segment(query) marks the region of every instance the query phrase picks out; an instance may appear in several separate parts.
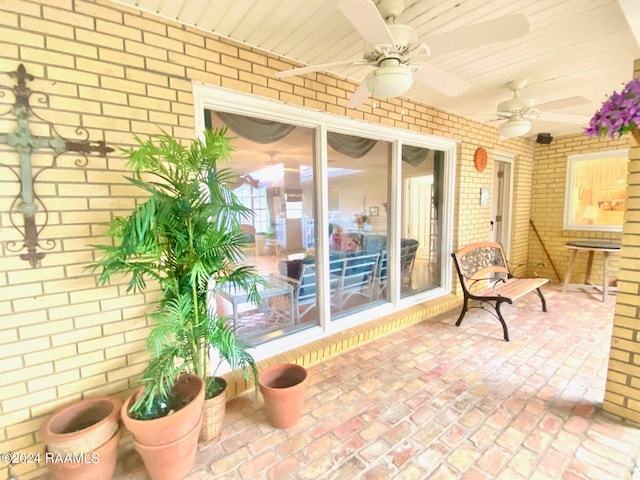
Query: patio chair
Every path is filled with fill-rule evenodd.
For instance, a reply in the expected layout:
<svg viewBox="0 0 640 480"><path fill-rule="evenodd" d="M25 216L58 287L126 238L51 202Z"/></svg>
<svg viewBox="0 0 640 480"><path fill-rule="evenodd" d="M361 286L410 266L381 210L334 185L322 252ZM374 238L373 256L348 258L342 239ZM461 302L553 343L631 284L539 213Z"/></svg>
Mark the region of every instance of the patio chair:
<svg viewBox="0 0 640 480"><path fill-rule="evenodd" d="M401 290L412 290L412 275L419 243L416 239L401 239L401 252L400 256L401 266Z"/></svg>
<svg viewBox="0 0 640 480"><path fill-rule="evenodd" d="M317 271L314 259L307 259L303 260L292 260L280 262L278 266L278 275L281 280L290 283L294 288L294 307L295 323L299 322L301 318L314 308L317 304ZM339 296L339 290L342 283L341 279L344 274L345 260L345 256L335 256L330 259L329 267L330 279L330 294L332 306L340 307Z"/></svg>
<svg viewBox="0 0 640 480"><path fill-rule="evenodd" d="M401 262L401 290L412 290L412 274L416 256L419 245L418 241L414 239L401 239L400 264ZM374 277L372 296L379 297L383 297L387 286L388 270L388 254L387 249L383 249L380 254L378 264L375 270Z"/></svg>
<svg viewBox="0 0 640 480"><path fill-rule="evenodd" d="M375 278L375 273L379 263L380 253L368 254L358 254L349 254L345 259L343 271L339 288L340 292L339 305L342 308L350 298L356 295L364 297L371 301L374 296L376 287Z"/></svg>

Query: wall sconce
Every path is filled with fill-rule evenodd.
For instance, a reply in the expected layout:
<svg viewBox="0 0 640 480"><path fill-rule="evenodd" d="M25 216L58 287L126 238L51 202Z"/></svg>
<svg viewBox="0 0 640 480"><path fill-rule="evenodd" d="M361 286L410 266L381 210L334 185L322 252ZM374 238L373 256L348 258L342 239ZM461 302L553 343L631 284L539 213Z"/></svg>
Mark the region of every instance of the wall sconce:
<svg viewBox="0 0 640 480"><path fill-rule="evenodd" d="M16 120L16 129L9 133L0 133L0 143L7 144L19 153L19 169L3 163L0 164L12 171L21 184L21 190L12 203L9 215L12 226L21 234L23 242L11 241L4 242L8 251L17 252L26 249L26 253L21 254L20 258L28 262L34 268L38 267L45 255L41 250L52 250L55 246L55 241L46 239L44 248L40 243L39 235L48 223L48 212L34 191L34 184L37 177L41 172L56 165L58 156L66 152L76 152L82 154L84 161L76 160L76 166L83 167L88 163L87 154L97 152L102 158L115 149L106 146L103 141L93 142L88 141L89 133L84 127L76 127L76 133L82 138L74 142L59 135L54 125L37 115L29 105L32 94L37 94L39 103L45 106L49 105L47 93L33 92L27 87L27 81L33 81L34 77L26 71L24 65L20 64L17 70L8 74L17 81L13 87L0 86L0 96L4 96L5 91L11 92L15 97L15 103L10 110L0 114L0 117L13 116ZM32 152L42 148L53 149L52 165L40 168L34 175L31 159ZM54 134L50 137L34 136L30 129L30 120L31 116L48 125ZM22 230L14 218L21 215L24 220ZM43 214L43 221L39 227L36 223L37 213Z"/></svg>

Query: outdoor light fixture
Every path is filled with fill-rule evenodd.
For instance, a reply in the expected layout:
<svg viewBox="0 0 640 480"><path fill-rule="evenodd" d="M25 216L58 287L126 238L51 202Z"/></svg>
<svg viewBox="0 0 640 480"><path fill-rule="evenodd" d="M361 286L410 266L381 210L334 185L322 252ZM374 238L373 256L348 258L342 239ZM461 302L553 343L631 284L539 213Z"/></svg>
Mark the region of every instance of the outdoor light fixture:
<svg viewBox="0 0 640 480"><path fill-rule="evenodd" d="M499 132L501 137L506 138L512 138L520 136L525 134L530 131L531 127L531 121L523 118L511 117L504 123L499 127Z"/></svg>
<svg viewBox="0 0 640 480"><path fill-rule="evenodd" d="M407 66L399 64L398 60L394 59L388 59L383 61L380 67L376 69L366 81L367 88L374 98L391 98L403 95L413 84L413 74L411 69Z"/></svg>

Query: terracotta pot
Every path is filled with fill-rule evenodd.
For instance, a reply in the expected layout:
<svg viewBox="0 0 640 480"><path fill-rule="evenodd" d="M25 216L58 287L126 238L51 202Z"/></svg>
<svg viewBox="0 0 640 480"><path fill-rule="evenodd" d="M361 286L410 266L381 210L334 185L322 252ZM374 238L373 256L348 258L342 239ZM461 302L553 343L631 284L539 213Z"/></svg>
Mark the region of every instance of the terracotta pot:
<svg viewBox="0 0 640 480"><path fill-rule="evenodd" d="M111 480L116 468L116 464L118 448L118 444L122 434L123 428L119 428L119 430L105 443L92 452L88 452L81 454L75 454L73 462L65 459L64 454L54 454L48 450L45 454L47 459L46 464L49 469L57 480Z"/></svg>
<svg viewBox="0 0 640 480"><path fill-rule="evenodd" d="M120 410L122 402L114 397L98 397L83 400L72 404L57 411L46 420L40 427L40 435L46 445L47 450L53 454L78 453L92 452L112 438L119 428Z"/></svg>
<svg viewBox="0 0 640 480"><path fill-rule="evenodd" d="M185 478L193 467L198 442L198 438L202 423L202 417L196 425L184 436L172 442L162 445L147 445L137 442L134 438L134 446L136 450L141 456L147 471L152 480L181 480Z"/></svg>
<svg viewBox="0 0 640 480"><path fill-rule="evenodd" d="M281 364L268 367L259 374L259 387L264 399L266 417L273 426L279 428L288 428L293 426L298 422L302 410L307 378L307 372L304 367L294 364Z"/></svg>
<svg viewBox="0 0 640 480"><path fill-rule="evenodd" d="M130 407L142 392L140 390L128 398L122 405L121 414L122 420L126 427L132 434L136 441L149 446L166 444L183 437L194 429L200 420L204 395L204 381L198 376L189 374L181 376L172 389L174 393L182 394L188 403L183 407L167 416L148 420L138 420L129 416L128 411Z"/></svg>
<svg viewBox="0 0 640 480"><path fill-rule="evenodd" d="M224 384L224 390L218 395L209 399L205 399L202 409L202 427L199 436L199 442L204 443L217 439L219 436L223 427L226 407L226 401L227 383L223 378L217 377L218 381Z"/></svg>

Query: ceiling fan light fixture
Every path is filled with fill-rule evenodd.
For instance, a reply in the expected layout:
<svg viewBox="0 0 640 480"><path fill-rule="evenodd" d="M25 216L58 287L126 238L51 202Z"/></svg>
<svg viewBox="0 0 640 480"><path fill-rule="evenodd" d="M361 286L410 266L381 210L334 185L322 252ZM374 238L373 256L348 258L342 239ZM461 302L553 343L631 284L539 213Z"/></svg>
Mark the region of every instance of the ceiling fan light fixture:
<svg viewBox="0 0 640 480"><path fill-rule="evenodd" d="M367 88L374 98L391 98L403 95L413 85L413 75L412 71L408 66L402 65L383 65L376 69L366 81Z"/></svg>
<svg viewBox="0 0 640 480"><path fill-rule="evenodd" d="M531 123L529 120L521 118L511 118L501 125L500 124L499 130L500 136L504 138L512 138L516 137L521 136L527 133L531 130Z"/></svg>

